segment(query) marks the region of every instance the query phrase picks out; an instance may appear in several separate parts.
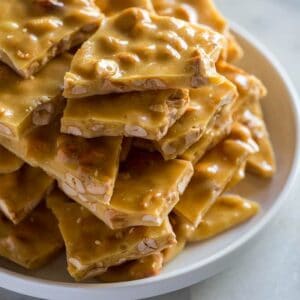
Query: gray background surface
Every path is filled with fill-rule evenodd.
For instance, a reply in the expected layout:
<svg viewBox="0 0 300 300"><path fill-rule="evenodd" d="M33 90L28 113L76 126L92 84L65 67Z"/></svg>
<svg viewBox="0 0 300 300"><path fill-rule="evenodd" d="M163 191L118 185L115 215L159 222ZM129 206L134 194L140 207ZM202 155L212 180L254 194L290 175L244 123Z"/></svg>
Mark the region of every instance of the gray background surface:
<svg viewBox="0 0 300 300"><path fill-rule="evenodd" d="M154 300L255 300L263 300L267 299L278 300L300 300L300 184L295 186L293 192L278 215L267 227L261 235L245 254L234 263L231 268L216 276L192 287L163 296L150 299ZM249 1L235 0L215 0L227 17L243 26L267 46L277 57L287 70L299 91L300 83L300 0L253 0ZM0 289L0 300L33 300L33 298L20 295Z"/></svg>

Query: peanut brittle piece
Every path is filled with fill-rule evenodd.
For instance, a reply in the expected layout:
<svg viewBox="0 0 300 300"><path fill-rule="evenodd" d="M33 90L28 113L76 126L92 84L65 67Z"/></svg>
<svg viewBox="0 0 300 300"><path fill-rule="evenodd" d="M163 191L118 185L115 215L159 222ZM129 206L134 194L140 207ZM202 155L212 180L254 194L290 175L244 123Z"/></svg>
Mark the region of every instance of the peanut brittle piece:
<svg viewBox="0 0 300 300"><path fill-rule="evenodd" d="M229 25L227 21L224 17L216 7L213 0L152 0L155 11L160 15L174 17L193 23L200 24L204 24L221 33L225 35L227 39L227 49L224 50L222 57L229 61L239 60L243 55L243 51L237 42L235 38L229 30Z"/></svg>
<svg viewBox="0 0 300 300"><path fill-rule="evenodd" d="M33 79L24 80L17 75L5 65L0 63L0 135L6 136L10 138L20 139L21 136L26 134L36 127L48 124L63 110L64 102L62 95L64 73L69 69L72 57L66 54L53 60L40 72Z"/></svg>
<svg viewBox="0 0 300 300"><path fill-rule="evenodd" d="M6 174L14 172L18 170L22 167L24 163L23 160L22 160L6 149L4 147L0 146L0 175L2 174Z"/></svg>
<svg viewBox="0 0 300 300"><path fill-rule="evenodd" d="M243 57L244 53L243 49L242 48L237 41L235 37L232 33L228 32L226 38L227 36L227 42L226 57L226 61L230 62L234 62L239 60Z"/></svg>
<svg viewBox="0 0 300 300"><path fill-rule="evenodd" d="M181 158L197 163L205 153L209 149L213 147L228 135L231 129L233 120L237 120L237 112L249 101L253 101L262 97L266 94L266 90L262 83L254 76L249 74L233 65L220 61L218 64L218 71L235 84L238 90L239 94L238 100L234 102L234 105L229 105L225 107L210 125L199 141L193 145L180 156Z"/></svg>
<svg viewBox="0 0 300 300"><path fill-rule="evenodd" d="M184 239L177 238L177 234L176 237L177 243L167 248L163 251L164 258L163 263L166 264L176 258L184 249L186 245L186 240Z"/></svg>
<svg viewBox="0 0 300 300"><path fill-rule="evenodd" d="M188 107L189 101L189 94L188 90L182 90L177 90L150 91L98 96L73 100L69 100L62 119L61 130L66 133L81 136L87 138L91 138L101 136L116 136L139 137L152 140L159 140L166 134L170 126L172 126L177 119L181 117Z"/></svg>
<svg viewBox="0 0 300 300"><path fill-rule="evenodd" d="M115 180L118 172L120 152L121 152L122 137L104 137L92 139L85 139L60 133L60 123L57 121L48 125L37 128L17 142L6 138L0 138L0 143L32 166L38 166L51 176L57 180L65 182L69 187L73 189L73 197L89 196L96 203L100 202L109 203L113 190ZM94 211L94 204L89 208Z"/></svg>
<svg viewBox="0 0 300 300"><path fill-rule="evenodd" d="M103 20L99 29L93 37L88 40L75 55L71 65L71 71L66 73L64 96L68 98L80 98L97 94L107 94L117 92L156 90L172 88L196 88L209 83L215 83L218 79L215 67L215 63L226 43L224 37L205 26L192 24L174 18L158 16L140 8L130 8L117 15Z"/></svg>
<svg viewBox="0 0 300 300"><path fill-rule="evenodd" d="M99 25L101 17L99 10L92 1L74 0L34 0L30 1L18 0L0 1L0 10L2 13L0 24L0 60L12 68L21 76L28 78L42 68L50 60L57 55L66 51L74 46L83 42L96 30Z"/></svg>
<svg viewBox="0 0 300 300"><path fill-rule="evenodd" d="M121 11L131 7L137 7L145 9L152 12L153 10L153 6L151 0L125 0L127 1L121 0L95 0L96 4L101 10L105 15L110 16L117 13L121 12Z"/></svg>
<svg viewBox="0 0 300 300"><path fill-rule="evenodd" d="M34 167L39 167L44 161L45 165L54 160L55 155L57 151L57 140L60 135L59 128L60 124L58 118L55 121L48 124L48 125L36 127L28 134L23 136L18 140L6 137L0 135L0 144L30 165ZM47 171L51 176L55 177L53 173Z"/></svg>
<svg viewBox="0 0 300 300"><path fill-rule="evenodd" d="M232 178L231 180L227 185L225 189L226 190L230 190L240 183L244 178L245 180L246 174L246 167L247 161L245 161L235 173Z"/></svg>
<svg viewBox="0 0 300 300"><path fill-rule="evenodd" d="M33 168L28 165L24 165L21 169L12 173L0 175L0 209L6 217L15 224L19 223L30 214L30 213L40 202L42 200L53 184L54 180L47 175L41 170L37 168Z"/></svg>
<svg viewBox="0 0 300 300"><path fill-rule="evenodd" d="M201 138L189 148L181 155L179 157L185 160L191 161L194 165L198 162L208 150L212 148L225 138L230 133L232 126L233 120L232 115L233 111L232 103L224 106L218 114L211 120Z"/></svg>
<svg viewBox="0 0 300 300"><path fill-rule="evenodd" d="M260 80L256 77L233 65L223 61L218 61L217 66L218 72L219 72L233 83L236 85L239 94L239 98L236 103L235 110L238 111L240 107L249 101L258 100L265 96L267 92L266 88Z"/></svg>
<svg viewBox="0 0 300 300"><path fill-rule="evenodd" d="M183 193L193 174L193 168L190 162L179 160L164 161L158 153L143 152L136 150L131 152L129 157L121 166L114 188L114 192L109 205L93 202L90 197L86 197L76 198L75 200L85 207L94 206L94 214L104 222L112 229L122 228L132 226L156 226L160 225L179 200L179 196ZM65 183L59 183L61 189L68 195L72 196L73 190Z"/></svg>
<svg viewBox="0 0 300 300"><path fill-rule="evenodd" d="M247 161L247 170L253 173L263 177L268 178L272 177L276 171L276 161L274 152L273 148L264 120L260 102L258 100L254 100L246 104L242 107L237 118L240 122L249 128L253 137L259 148L259 152L250 155Z"/></svg>
<svg viewBox="0 0 300 300"><path fill-rule="evenodd" d="M176 257L182 252L186 245L188 239L193 233L195 229L195 227L182 217L173 213L171 213L169 217L173 230L176 236L177 243L167 248L162 252L164 257L164 264L168 263Z"/></svg>
<svg viewBox="0 0 300 300"><path fill-rule="evenodd" d="M195 227L184 218L178 215L172 214L170 216L170 221L176 236L177 243L163 251L164 257L164 263L167 263L175 258L176 256L182 252L187 243L203 241L207 239L211 238L245 222L258 213L260 207L258 203L245 199L237 195L227 194L219 197L207 212L203 216L199 225Z"/></svg>
<svg viewBox="0 0 300 300"><path fill-rule="evenodd" d="M200 140L194 144L181 155L180 158L188 160L197 163L205 153L209 149L213 147L227 136L230 132L233 121L238 119L241 110L250 100L250 102L258 100L266 95L266 89L259 79L254 76L249 74L233 65L223 61L219 61L217 64L218 71L236 85L239 96L236 101L231 104L226 105L210 123L207 129Z"/></svg>
<svg viewBox="0 0 300 300"><path fill-rule="evenodd" d="M209 123L218 112L226 105L230 104L235 101L237 94L235 86L225 79L224 78L223 82L217 85L211 85L202 87L198 89L194 89L190 91L190 95L191 99L189 108L181 118L172 126L164 137L155 143L156 147L165 159L172 159L184 153L188 148L199 140L205 131Z"/></svg>
<svg viewBox="0 0 300 300"><path fill-rule="evenodd" d="M104 272L107 268L121 264L129 260L135 260L162 250L176 242L175 237L168 219L160 226L152 227L147 227L143 226L127 228L118 230L111 230L106 225L87 210L78 204L69 200L63 193L56 190L48 197L47 202L59 221L59 226L65 242L68 262L68 271L77 281L96 276Z"/></svg>
<svg viewBox="0 0 300 300"><path fill-rule="evenodd" d="M258 213L260 207L258 203L245 199L237 195L223 195L218 198L214 204L210 209L205 215L202 220L200 224L193 232L188 238L188 242L197 242L205 240L213 237L219 234L240 224L245 222Z"/></svg>
<svg viewBox="0 0 300 300"><path fill-rule="evenodd" d="M170 214L170 221L176 236L177 243L163 250L164 260L164 264L169 262L182 252L188 242L199 242L211 238L232 228L248 220L255 215L256 215L259 210L259 204L255 202L245 199L237 195L227 194L218 197L215 203L211 207L208 212L204 214L200 223L197 227L194 226L181 216L174 214Z"/></svg>
<svg viewBox="0 0 300 300"><path fill-rule="evenodd" d="M193 23L201 23L206 25L221 33L225 33L228 29L228 25L227 21L217 9L214 4L212 0L152 0L153 5L156 12L160 15L175 17Z"/></svg>
<svg viewBox="0 0 300 300"><path fill-rule="evenodd" d="M122 264L118 266L112 267L98 277L99 280L106 283L115 282L129 281L141 279L157 275L159 274L162 268L163 264L163 257L162 253L158 252L141 258L137 260L132 261Z"/></svg>
<svg viewBox="0 0 300 300"><path fill-rule="evenodd" d="M118 171L122 140L122 137L105 137L88 140L78 137L64 135L60 135L57 141L57 152L53 164L53 170L55 167L57 175L56 177L63 181L76 191L79 196L89 195L96 203L100 201L101 202L109 203L112 196L114 186Z"/></svg>
<svg viewBox="0 0 300 300"><path fill-rule="evenodd" d="M193 178L174 209L175 213L187 219L192 225L197 226L199 225L203 216L211 207L224 190L235 174L251 153L258 151L258 147L252 138L248 129L240 124L235 123L228 138L227 138L206 154L202 159L195 167L195 172Z"/></svg>
<svg viewBox="0 0 300 300"><path fill-rule="evenodd" d="M235 109L234 118L236 120L248 127L251 132L254 139L258 145L260 150L256 153L250 156L248 160L247 167L248 170L263 177L272 177L276 171L276 161L272 145L264 120L263 114L259 100L266 95L267 91L261 81L254 76L234 66L224 62L218 62L218 70L234 83L237 87L241 98L237 102L238 104Z"/></svg>
<svg viewBox="0 0 300 300"><path fill-rule="evenodd" d="M41 267L49 262L63 247L63 241L57 225L57 220L49 209L46 208L44 204L42 204L34 210L29 217L17 225L12 224L5 216L0 214L0 256L12 261L21 266L28 269L35 269Z"/></svg>

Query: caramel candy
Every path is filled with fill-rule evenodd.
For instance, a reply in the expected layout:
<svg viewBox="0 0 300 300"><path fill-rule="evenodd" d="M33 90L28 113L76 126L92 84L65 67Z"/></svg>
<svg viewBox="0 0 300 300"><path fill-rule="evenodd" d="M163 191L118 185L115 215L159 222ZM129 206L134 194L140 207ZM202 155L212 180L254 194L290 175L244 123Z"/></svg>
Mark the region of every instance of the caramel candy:
<svg viewBox="0 0 300 300"><path fill-rule="evenodd" d="M8 174L14 172L18 170L23 166L24 162L12 153L5 149L4 147L0 146L0 175L3 174Z"/></svg>
<svg viewBox="0 0 300 300"><path fill-rule="evenodd" d="M25 164L21 169L9 174L0 175L0 209L6 217L15 224L19 223L30 214L33 209L39 204L53 184L54 180L47 175L41 170L37 168L33 168Z"/></svg>
<svg viewBox="0 0 300 300"><path fill-rule="evenodd" d="M5 138L0 138L0 143L25 161L33 166L38 166L55 179L61 181L72 190L72 195L68 194L74 198L88 195L95 203L100 202L109 203L113 190L114 184L118 171L122 140L122 137L105 137L93 139L85 139L60 133L60 125L58 120L46 126L37 128L18 142ZM91 205L90 210L94 211L94 205Z"/></svg>
<svg viewBox="0 0 300 300"><path fill-rule="evenodd" d="M179 196L183 193L193 174L193 169L191 163L183 160L174 160L166 161L157 153L142 152L135 149L129 156L127 160L121 167L114 188L114 192L109 205L98 202L93 202L88 196L74 199L85 207L94 206L93 213L104 222L112 229L122 228L132 226L157 226L161 224L179 200ZM66 194L72 196L72 189L61 182L60 186Z"/></svg>
<svg viewBox="0 0 300 300"><path fill-rule="evenodd" d="M177 119L181 117L188 107L189 101L189 94L188 90L166 90L162 91L158 91L136 92L120 94L106 95L73 100L69 100L62 119L61 128L62 132L89 138L104 136L116 136L139 137L144 139L157 140L161 139L167 132L170 126L172 126Z"/></svg>
<svg viewBox="0 0 300 300"><path fill-rule="evenodd" d="M154 10L153 7L151 0L100 0L95 0L96 4L101 10L104 14L110 16L114 14L118 13L128 8L133 7L137 7L145 9L152 12Z"/></svg>
<svg viewBox="0 0 300 300"><path fill-rule="evenodd" d="M255 202L248 200L236 195L223 195L217 199L215 203L208 212L203 218L200 224L188 238L188 242L197 242L205 240L211 238L248 220L255 215L256 215L259 210L259 204Z"/></svg>
<svg viewBox="0 0 300 300"><path fill-rule="evenodd" d="M101 221L84 208L76 203L71 201L62 193L56 190L48 197L47 202L59 221L59 225L66 247L68 266L68 270L71 276L78 281L91 277L94 277L104 272L107 268L121 264L129 260L135 260L160 251L176 242L174 234L168 220L164 221L161 226L151 227L140 226L117 230L111 230Z"/></svg>
<svg viewBox="0 0 300 300"><path fill-rule="evenodd" d="M33 0L29 1L19 0L0 1L0 11L2 12L0 24L0 60L12 68L21 76L28 78L38 71L54 57L83 42L96 30L100 23L101 15L98 9L92 1L70 0L66 1L60 0Z"/></svg>
<svg viewBox="0 0 300 300"><path fill-rule="evenodd" d="M240 124L235 123L228 138L227 138L206 154L200 162L195 167L195 173L190 183L175 207L175 212L189 221L192 225L197 226L200 224L202 218L221 194L241 166L247 159L250 154L258 151L258 147L252 138L248 129Z"/></svg>
<svg viewBox="0 0 300 300"><path fill-rule="evenodd" d="M115 282L129 281L141 279L157 275L159 274L162 268L163 262L163 256L161 252L143 257L137 260L132 261L122 264L118 266L112 267L98 277L100 281L108 283Z"/></svg>
<svg viewBox="0 0 300 300"><path fill-rule="evenodd" d="M165 159L172 159L184 153L188 148L199 140L205 132L209 123L222 109L226 105L233 103L237 97L236 87L228 81L223 79L223 82L217 85L211 85L202 87L198 89L194 89L190 91L190 95L191 99L189 108L185 114L172 126L164 137L155 143L156 147L161 153Z"/></svg>
<svg viewBox="0 0 300 300"><path fill-rule="evenodd" d="M99 29L93 37L88 40L75 55L71 65L71 71L66 73L64 96L68 98L80 98L97 94L107 94L117 92L123 92L153 90L158 90L172 88L196 88L209 83L215 83L219 78L215 70L215 63L226 43L224 37L205 26L193 24L174 18L157 16L139 8L130 8L118 14L103 20Z"/></svg>
<svg viewBox="0 0 300 300"><path fill-rule="evenodd" d="M57 221L51 211L45 207L46 206L42 204L32 212L31 215L19 224L15 225L5 218L5 216L0 214L0 256L12 261L21 266L28 269L34 269L39 268L48 263L63 247L63 241L57 225Z"/></svg>
<svg viewBox="0 0 300 300"><path fill-rule="evenodd" d="M24 80L17 75L5 65L0 63L0 135L6 136L10 138L20 139L24 135L31 131L33 128L49 124L64 108L64 101L62 97L63 81L65 72L69 69L72 57L71 55L66 54L51 61L44 69L31 79Z"/></svg>

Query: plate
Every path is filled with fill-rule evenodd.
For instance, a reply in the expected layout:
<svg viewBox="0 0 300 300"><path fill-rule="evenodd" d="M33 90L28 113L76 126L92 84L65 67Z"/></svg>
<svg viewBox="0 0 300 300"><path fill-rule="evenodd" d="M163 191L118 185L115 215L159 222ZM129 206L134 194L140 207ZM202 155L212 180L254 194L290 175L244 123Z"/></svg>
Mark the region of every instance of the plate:
<svg viewBox="0 0 300 300"><path fill-rule="evenodd" d="M248 197L261 203L262 209L261 213L249 222L237 228L206 242L188 246L175 260L166 266L159 276L135 281L109 284L89 283L74 283L67 273L65 258L61 256L49 266L41 270L33 272L26 271L4 260L0 260L0 286L7 289L20 293L41 298L64 300L70 299L74 300L107 298L111 300L118 299L124 300L145 298L162 294L186 287L215 275L229 265L238 255L247 250L256 235L276 213L286 198L298 175L299 163L299 147L300 135L298 99L294 88L287 74L270 52L266 49L248 33L234 24L233 28L245 52L245 57L239 64L248 71L253 73L263 80L269 91L268 95L262 103L268 127L275 150L278 166L278 172L272 180L264 180L250 176L237 188L241 195Z"/></svg>

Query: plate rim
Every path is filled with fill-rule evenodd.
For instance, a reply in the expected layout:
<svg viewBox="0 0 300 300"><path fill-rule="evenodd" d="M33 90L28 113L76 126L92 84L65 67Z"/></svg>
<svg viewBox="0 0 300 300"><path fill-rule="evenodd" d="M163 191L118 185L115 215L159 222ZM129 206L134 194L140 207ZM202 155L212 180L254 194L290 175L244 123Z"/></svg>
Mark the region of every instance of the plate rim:
<svg viewBox="0 0 300 300"><path fill-rule="evenodd" d="M153 277L132 281L116 283L79 283L57 282L52 280L36 278L29 275L22 274L0 267L0 286L9 290L34 296L39 295L33 292L34 288L45 289L53 288L60 290L99 290L105 290L114 289L115 293L125 288L142 288L152 284L167 285L167 282L173 281L184 275L194 273L202 268L218 262L223 258L232 254L252 239L266 226L279 210L282 204L286 201L295 182L300 173L299 169L300 165L300 107L298 94L293 83L285 69L274 55L254 36L242 27L233 22L230 22L231 29L259 51L260 54L273 66L281 80L285 86L290 97L290 103L295 122L295 151L293 159L293 163L285 184L282 190L278 195L274 203L263 219L256 224L241 237L220 251L201 261L190 264L185 267L163 274ZM175 288L169 288L161 293L174 291L197 282L191 282L187 284L178 282ZM154 289L146 295L148 297L161 294ZM13 288L9 281L14 281ZM24 286L28 287L27 292Z"/></svg>

